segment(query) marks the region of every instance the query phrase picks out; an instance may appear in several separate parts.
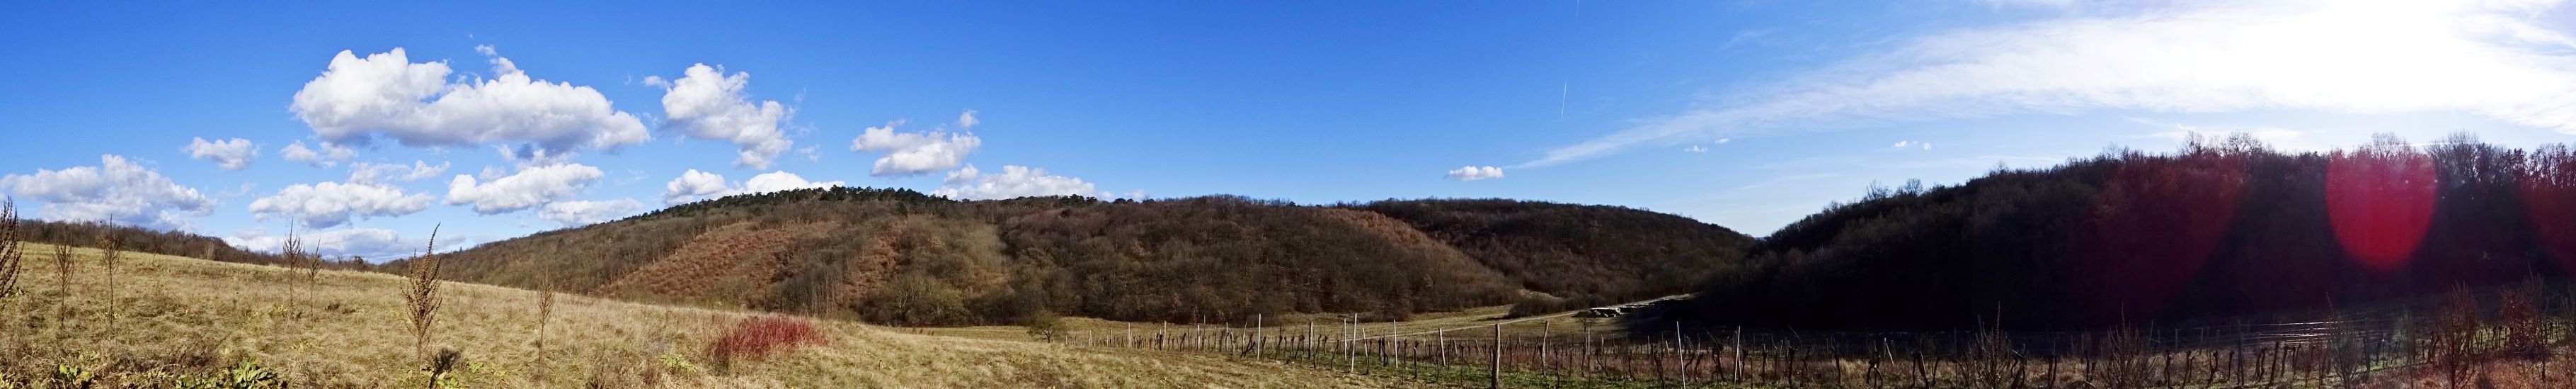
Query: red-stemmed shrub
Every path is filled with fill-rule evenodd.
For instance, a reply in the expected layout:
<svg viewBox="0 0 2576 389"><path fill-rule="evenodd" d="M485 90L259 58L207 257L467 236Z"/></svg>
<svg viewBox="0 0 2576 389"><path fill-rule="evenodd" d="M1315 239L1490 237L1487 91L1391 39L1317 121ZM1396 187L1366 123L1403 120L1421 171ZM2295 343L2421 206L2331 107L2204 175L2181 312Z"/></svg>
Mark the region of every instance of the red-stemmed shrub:
<svg viewBox="0 0 2576 389"><path fill-rule="evenodd" d="M742 319L729 328L709 346L709 354L719 370L728 369L731 362L736 359L757 359L780 353L792 352L795 348L823 343L827 340L824 334L812 323L804 319L774 315Z"/></svg>

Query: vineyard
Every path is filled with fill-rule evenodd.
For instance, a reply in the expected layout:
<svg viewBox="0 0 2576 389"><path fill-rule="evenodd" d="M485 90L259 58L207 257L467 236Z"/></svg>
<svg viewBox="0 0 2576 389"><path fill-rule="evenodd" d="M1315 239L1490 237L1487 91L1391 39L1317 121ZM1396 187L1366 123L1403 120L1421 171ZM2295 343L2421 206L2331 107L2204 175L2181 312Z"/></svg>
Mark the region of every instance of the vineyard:
<svg viewBox="0 0 2576 389"><path fill-rule="evenodd" d="M1404 323L1323 322L1236 328L1091 329L1056 338L1079 346L1225 354L1238 357L1272 359L1312 367L1457 385L1519 387L1769 386L1875 388L1904 387L2350 387L2395 383L2412 387L2559 387L2576 383L2576 370L2559 367L2567 346L2576 345L2576 301L2534 284L2497 291L2460 291L2438 298L2314 315L2310 319L2165 328L2128 328L2083 332L1824 332L1601 321L1571 328L1552 322L1509 322L1475 327L1406 328ZM2419 314L2407 307L2439 307Z"/></svg>

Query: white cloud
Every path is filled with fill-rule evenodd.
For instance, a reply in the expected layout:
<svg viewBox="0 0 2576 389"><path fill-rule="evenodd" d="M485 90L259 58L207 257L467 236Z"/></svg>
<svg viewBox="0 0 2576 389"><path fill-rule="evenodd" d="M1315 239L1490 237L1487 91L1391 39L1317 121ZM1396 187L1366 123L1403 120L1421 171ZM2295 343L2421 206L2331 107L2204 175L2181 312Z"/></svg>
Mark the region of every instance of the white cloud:
<svg viewBox="0 0 2576 389"><path fill-rule="evenodd" d="M394 139L404 146L425 147L524 142L558 153L584 147L611 150L646 141L650 136L642 122L633 115L613 109L611 102L593 88L533 79L504 57L490 57L495 77L447 82L451 71L446 60L412 64L402 48L361 58L348 51L338 52L322 75L306 83L294 96L289 108L327 144L363 144L378 136Z"/></svg>
<svg viewBox="0 0 2576 389"><path fill-rule="evenodd" d="M593 182L604 176L603 170L578 163L528 168L507 176L480 183L474 176L458 175L450 183L446 203L453 205L471 204L476 212L483 214L495 214L536 207L580 192Z"/></svg>
<svg viewBox="0 0 2576 389"><path fill-rule="evenodd" d="M359 256L370 262L377 263L415 256L429 243L421 239L406 239L394 230L371 228L349 228L338 230L300 232L305 248L315 253L333 257L350 256ZM274 252L279 251L286 237L270 235L265 228L254 227L223 239L226 243L253 251ZM441 236L441 245L446 251L471 246L463 244L453 236Z"/></svg>
<svg viewBox="0 0 2576 389"><path fill-rule="evenodd" d="M665 86L666 93L662 100L669 126L693 138L734 142L740 147L736 167L767 169L780 154L792 148L793 143L780 129L781 123L790 117L794 110L773 101L752 102L746 92L748 72L738 72L727 77L720 68L697 64L686 69L683 78L666 81L652 76L646 80L648 85Z"/></svg>
<svg viewBox="0 0 2576 389"><path fill-rule="evenodd" d="M969 133L949 133L937 130L927 133L911 133L897 132L893 129L904 122L896 121L881 127L867 127L860 136L852 141L851 151L888 153L875 161L870 174L878 177L899 176L914 176L954 168L962 165L966 156L981 145L981 139ZM971 127L971 123L980 123L971 110L961 115L959 124L963 127Z"/></svg>
<svg viewBox="0 0 2576 389"><path fill-rule="evenodd" d="M966 131L970 130L981 122L975 117L976 110L969 109L961 113L957 123L960 127L961 131Z"/></svg>
<svg viewBox="0 0 2576 389"><path fill-rule="evenodd" d="M190 144L183 148L192 158L214 162L222 169L236 171L244 169L257 154L256 146L247 139L237 138L209 142L203 138L192 138Z"/></svg>
<svg viewBox="0 0 2576 389"><path fill-rule="evenodd" d="M631 199L619 199L607 201L564 201L547 204L538 213L539 218L556 222L567 227L600 223L633 214L642 208L641 203Z"/></svg>
<svg viewBox="0 0 2576 389"><path fill-rule="evenodd" d="M1685 151L1696 153L1704 152L1708 149L1703 146L1697 145L1692 145L1685 148Z"/></svg>
<svg viewBox="0 0 2576 389"><path fill-rule="evenodd" d="M667 184L664 199L666 205L675 205L712 197L722 197L713 195L721 193L728 189L722 176L692 169L687 171Z"/></svg>
<svg viewBox="0 0 2576 389"><path fill-rule="evenodd" d="M1094 185L1077 178L1049 175L1042 169L1013 165L1006 165L1003 172L996 174L985 174L970 165L947 174L944 188L933 191L932 195L961 200L983 200L1041 196L1083 195L1115 198L1114 194L1096 191ZM1141 190L1135 194L1142 196Z"/></svg>
<svg viewBox="0 0 2576 389"><path fill-rule="evenodd" d="M2458 111L2576 135L2576 78L2576 39L2537 22L2559 1L2283 1L2217 2L2117 16L2072 16L1992 28L1960 30L1903 40L1888 53L1857 58L1680 114L1654 120L1592 140L1555 149L1521 166L1549 165L1605 155L1634 146L1733 131L1849 120L1930 120L2026 113L2073 113L2101 109L2194 113L2289 110L2367 113Z"/></svg>
<svg viewBox="0 0 2576 389"><path fill-rule="evenodd" d="M452 162L444 162L440 165L434 166L426 165L425 161L416 160L414 164L408 165L358 162L351 165L351 174L347 182L354 184L382 184L396 182L410 182L437 176L442 174L452 166Z"/></svg>
<svg viewBox="0 0 2576 389"><path fill-rule="evenodd" d="M11 174L0 178L0 187L19 196L45 202L38 214L47 221L111 221L121 224L164 229L184 229L190 225L185 218L209 215L218 202L195 189L177 184L156 171L116 155L101 155L102 165L73 167L60 170L43 170L27 175Z"/></svg>
<svg viewBox="0 0 2576 389"><path fill-rule="evenodd" d="M844 181L813 182L793 173L778 171L761 174L741 183L729 185L721 175L691 169L667 184L663 197L666 205L676 205L694 201L743 194L754 194L796 189L827 188L846 185Z"/></svg>
<svg viewBox="0 0 2576 389"><path fill-rule="evenodd" d="M1720 138L1713 143L1718 144L1722 144L1720 145L1731 143L1731 138Z"/></svg>
<svg viewBox="0 0 2576 389"><path fill-rule="evenodd" d="M309 148L301 141L296 141L281 149L280 155L290 161L304 162L320 168L328 168L336 166L339 162L355 157L355 150L326 142L320 143L320 152Z"/></svg>
<svg viewBox="0 0 2576 389"><path fill-rule="evenodd" d="M810 182L798 175L782 171L776 171L755 176L743 183L740 193L763 193L797 189L828 188L845 185L843 181L815 182Z"/></svg>
<svg viewBox="0 0 2576 389"><path fill-rule="evenodd" d="M435 198L427 194L406 194L399 188L379 184L322 182L317 184L297 184L286 187L273 196L257 199L250 204L249 210L262 221L272 217L282 217L292 219L314 228L329 228L343 224L354 218L375 217L395 217L418 212L427 208Z"/></svg>
<svg viewBox="0 0 2576 389"><path fill-rule="evenodd" d="M1466 166L1459 169L1451 170L1446 173L1449 179L1461 181L1470 181L1505 177L1501 168L1494 166Z"/></svg>

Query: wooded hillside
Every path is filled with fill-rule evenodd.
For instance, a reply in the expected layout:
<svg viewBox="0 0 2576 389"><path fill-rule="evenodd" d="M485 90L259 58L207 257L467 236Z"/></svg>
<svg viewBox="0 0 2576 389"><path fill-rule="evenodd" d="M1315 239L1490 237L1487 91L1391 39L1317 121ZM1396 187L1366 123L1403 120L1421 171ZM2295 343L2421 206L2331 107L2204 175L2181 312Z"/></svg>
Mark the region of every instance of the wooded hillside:
<svg viewBox="0 0 2576 389"><path fill-rule="evenodd" d="M638 299L720 305L858 318L888 325L1018 324L1047 314L1186 323L1250 321L1253 315L1298 312L1352 312L1380 318L1510 302L1520 290L1610 298L1687 290L1696 271L1732 261L1751 240L1740 234L1680 217L1630 209L1496 200L1426 200L1316 207L1222 195L1168 200L1104 202L1082 197L1027 198L993 201L953 201L906 190L832 188L736 196L683 205L629 219L496 242L445 256L445 267L453 279Z"/></svg>
<svg viewBox="0 0 2576 389"><path fill-rule="evenodd" d="M2118 323L2172 323L2198 318L2255 315L2442 292L2456 285L2494 285L2531 277L2562 278L2576 262L2576 153L2556 144L2529 151L2498 148L2462 134L2422 147L2385 135L2355 150L2280 153L2242 134L2212 143L2198 140L2172 155L2118 151L2041 170L2000 170L1958 186L1876 188L1860 201L1836 205L1777 231L1754 249L1741 270L1716 275L1684 314L1694 321L1801 328L1962 329L1997 320L2016 328L2098 327Z"/></svg>

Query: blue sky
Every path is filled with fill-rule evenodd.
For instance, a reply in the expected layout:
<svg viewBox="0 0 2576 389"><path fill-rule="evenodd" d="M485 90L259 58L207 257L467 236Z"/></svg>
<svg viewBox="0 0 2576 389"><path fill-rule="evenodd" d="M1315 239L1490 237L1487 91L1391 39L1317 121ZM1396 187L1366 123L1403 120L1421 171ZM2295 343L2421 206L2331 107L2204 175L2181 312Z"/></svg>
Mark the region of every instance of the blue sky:
<svg viewBox="0 0 2576 389"><path fill-rule="evenodd" d="M40 219L114 221L199 232L265 250L295 221L310 226L325 251L381 258L412 249L438 223L447 246L470 244L631 215L693 198L814 185L901 187L968 199L1050 194L1161 198L1225 194L1313 203L1423 197L1500 197L1637 207L1689 216L1760 236L1875 183L1958 183L2002 165L2034 168L2118 146L2170 151L2185 133L2253 132L2284 148L2315 150L2354 145L2381 131L2425 141L2459 130L2514 147L2568 142L2576 124L2576 14L2558 1L2124 2L1991 0L1902 2L1323 2L1240 4L1212 2L763 4L361 4L293 9L33 3L0 4L0 84L0 128L16 146L0 157L0 189Z"/></svg>

